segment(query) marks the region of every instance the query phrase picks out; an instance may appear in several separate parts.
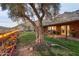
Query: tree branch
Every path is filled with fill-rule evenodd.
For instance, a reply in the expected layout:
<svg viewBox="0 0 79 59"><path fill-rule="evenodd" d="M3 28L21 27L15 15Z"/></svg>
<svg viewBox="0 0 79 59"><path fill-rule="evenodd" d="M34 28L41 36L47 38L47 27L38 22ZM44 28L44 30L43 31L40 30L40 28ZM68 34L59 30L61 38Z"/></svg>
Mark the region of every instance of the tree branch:
<svg viewBox="0 0 79 59"><path fill-rule="evenodd" d="M40 16L37 11L34 4L32 3L30 3L30 5L38 18L39 20L40 18Z"/></svg>
<svg viewBox="0 0 79 59"><path fill-rule="evenodd" d="M31 22L32 25L35 26L35 23L30 19L31 18L27 16L24 11L21 12L23 13L19 16L25 18L23 20L27 21L26 20L26 19L30 22Z"/></svg>
<svg viewBox="0 0 79 59"><path fill-rule="evenodd" d="M34 22L26 15L24 15L24 19L25 21L25 17L29 22L32 22L30 23L34 26L36 26Z"/></svg>
<svg viewBox="0 0 79 59"><path fill-rule="evenodd" d="M44 15L45 17L45 12L41 6L42 13L41 20L43 20Z"/></svg>

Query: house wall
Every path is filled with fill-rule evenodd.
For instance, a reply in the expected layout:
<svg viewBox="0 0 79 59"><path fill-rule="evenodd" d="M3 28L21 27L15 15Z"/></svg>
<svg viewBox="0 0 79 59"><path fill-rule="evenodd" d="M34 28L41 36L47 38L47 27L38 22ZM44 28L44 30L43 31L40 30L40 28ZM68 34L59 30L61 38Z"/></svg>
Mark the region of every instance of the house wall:
<svg viewBox="0 0 79 59"><path fill-rule="evenodd" d="M70 24L70 31L73 31L74 33L74 37L79 38L79 21L71 23Z"/></svg>
<svg viewBox="0 0 79 59"><path fill-rule="evenodd" d="M57 31L61 31L61 26L66 25L68 25L69 26L68 37L69 35L72 36L71 33L73 30L75 33L76 34L72 37L79 38L79 21L75 21L77 22L72 22L64 24L63 23L60 27L60 25L56 25L56 29ZM44 32L47 33L48 31L48 27L52 27L51 26L48 26L44 27Z"/></svg>
<svg viewBox="0 0 79 59"><path fill-rule="evenodd" d="M48 33L48 27L46 27L48 26L44 27L44 33Z"/></svg>

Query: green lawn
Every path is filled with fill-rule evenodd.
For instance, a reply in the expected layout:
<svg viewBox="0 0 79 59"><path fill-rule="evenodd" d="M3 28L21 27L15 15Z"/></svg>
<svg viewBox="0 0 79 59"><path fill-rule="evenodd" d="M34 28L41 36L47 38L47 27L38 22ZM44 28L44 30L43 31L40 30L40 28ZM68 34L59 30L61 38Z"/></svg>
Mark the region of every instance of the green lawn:
<svg viewBox="0 0 79 59"><path fill-rule="evenodd" d="M58 44L54 46L51 47L51 49L50 47L48 51L39 50L38 53L38 55L46 56L50 56L48 55L53 56L67 56L71 55L69 56L75 55L73 56L79 55L79 42L77 41L69 40L61 39L57 39L49 38L49 37L45 35L45 41L52 44ZM19 42L20 46L25 46L29 44L31 44L31 41L32 43L35 39L35 33L33 32L23 32L19 37Z"/></svg>
<svg viewBox="0 0 79 59"><path fill-rule="evenodd" d="M22 46L25 46L29 44L31 44L31 42L35 40L35 33L33 32L25 32L21 33L19 37L19 42L21 43L18 43Z"/></svg>

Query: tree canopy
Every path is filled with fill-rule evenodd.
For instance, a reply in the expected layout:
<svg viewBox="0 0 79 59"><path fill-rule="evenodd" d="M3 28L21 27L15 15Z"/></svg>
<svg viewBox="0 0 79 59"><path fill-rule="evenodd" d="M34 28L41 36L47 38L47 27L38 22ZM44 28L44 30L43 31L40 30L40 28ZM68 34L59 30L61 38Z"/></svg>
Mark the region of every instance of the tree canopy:
<svg viewBox="0 0 79 59"><path fill-rule="evenodd" d="M60 4L58 3L43 3L45 4L41 3L34 3L36 4L30 3L12 3L14 4L8 3L3 3L1 4L2 10L8 10L8 14L10 18L14 21L19 20L17 19L21 19L25 21L26 17L28 21L29 20L33 25L35 23L32 21L39 20L40 20L40 22L44 19L50 18L49 19L53 17L58 14L58 12L60 8Z"/></svg>

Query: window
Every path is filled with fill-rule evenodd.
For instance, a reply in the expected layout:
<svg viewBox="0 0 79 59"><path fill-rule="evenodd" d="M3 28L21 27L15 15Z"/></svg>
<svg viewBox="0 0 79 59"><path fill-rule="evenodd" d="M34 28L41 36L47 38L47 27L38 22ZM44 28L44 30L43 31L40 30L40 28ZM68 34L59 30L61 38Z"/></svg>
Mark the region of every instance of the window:
<svg viewBox="0 0 79 59"><path fill-rule="evenodd" d="M51 30L51 27L48 27L48 30Z"/></svg>
<svg viewBox="0 0 79 59"><path fill-rule="evenodd" d="M56 26L50 26L49 28L48 26L48 30L56 30Z"/></svg>

